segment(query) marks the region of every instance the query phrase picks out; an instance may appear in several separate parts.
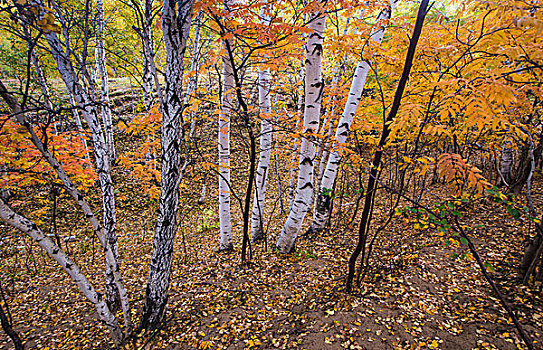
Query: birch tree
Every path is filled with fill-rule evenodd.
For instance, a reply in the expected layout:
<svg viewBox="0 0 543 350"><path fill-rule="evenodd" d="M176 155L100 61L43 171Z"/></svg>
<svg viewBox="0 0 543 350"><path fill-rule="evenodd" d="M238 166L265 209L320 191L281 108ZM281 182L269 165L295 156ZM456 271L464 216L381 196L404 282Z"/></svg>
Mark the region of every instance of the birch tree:
<svg viewBox="0 0 543 350"><path fill-rule="evenodd" d="M232 235L232 229L230 208L231 200L230 175L230 117L233 109L234 97L234 88L235 84L234 79L233 63L228 52L228 47L233 48L234 41L233 37L224 33L223 45L222 68L223 81L221 98L222 96L219 118L218 147L219 175L219 211L220 233L220 242L219 251L228 251L233 250ZM226 0L225 5L227 12L232 7L232 0Z"/></svg>
<svg viewBox="0 0 543 350"><path fill-rule="evenodd" d="M161 190L156 228L145 302L141 324L142 328L154 329L158 327L163 318L168 298L168 291L170 279L175 235L177 230L177 215L179 203L179 196L181 149L182 101L182 90L183 58L190 29L194 0L188 0L181 2L174 0L166 0L163 5L161 17L164 40L167 56L161 142L162 152Z"/></svg>
<svg viewBox="0 0 543 350"><path fill-rule="evenodd" d="M200 11L195 19L194 28L194 34L192 52L191 72L193 73L188 82L183 104L183 108L189 107L193 93L198 89L198 72L200 65L200 32L203 15L203 11ZM191 162L190 150L194 140L194 136L196 128L196 119L195 114L192 110L189 114L187 123L189 124L189 134L186 140L184 160L183 165L181 168L181 174L184 174L187 167Z"/></svg>
<svg viewBox="0 0 543 350"><path fill-rule="evenodd" d="M114 192L111 176L110 160L104 137L104 133L100 123L93 96L82 86L69 55L70 51L60 40L56 31L39 28L48 44L64 84L68 92L74 99L88 125L93 143L96 166L96 170L98 174L102 193L103 219L103 228L105 236L116 260L118 260L116 225L116 214ZM109 304L115 306L119 304L119 292L115 283L114 274L106 264L106 298ZM47 25L52 17L50 9L46 8L41 1L35 0L28 3L37 11L36 19ZM33 18L21 18L29 25L33 25ZM65 29L64 33L67 43L69 36ZM26 13L23 8L19 8L19 13Z"/></svg>
<svg viewBox="0 0 543 350"><path fill-rule="evenodd" d="M293 204L276 246L279 252L284 253L292 252L304 218L311 205L313 189L314 164L316 147L314 141L314 134L318 132L324 82L322 78L321 71L325 22L325 15L320 7L310 15L308 28L313 31L308 36L306 44L305 77L305 99L303 133L300 155L297 185Z"/></svg>
<svg viewBox="0 0 543 350"><path fill-rule="evenodd" d="M78 287L81 292L94 306L96 310L98 318L107 326L116 345L120 345L124 339L122 331L117 320L110 310L107 304L101 295L95 290L93 285L88 280L79 269L76 263L69 258L56 244L39 229L35 223L16 213L12 210L2 198L0 198L0 218L8 224L25 233L55 260L64 270Z"/></svg>
<svg viewBox="0 0 543 350"><path fill-rule="evenodd" d="M317 194L316 203L312 223L307 234L320 232L325 226L329 214L332 195L332 191L342 157L341 149L341 145L345 144L349 135L350 128L357 110L368 74L370 70L370 63L365 60L360 60L356 68L342 116L338 124L332 149L329 155L319 188ZM389 20L397 0L392 0L389 7L381 12L377 19L378 29L374 30L369 38L377 44L380 44L383 38L385 30L384 21Z"/></svg>
<svg viewBox="0 0 543 350"><path fill-rule="evenodd" d="M270 84L269 69L265 68L259 68L258 73L258 83L259 103L261 126L259 158L256 174L255 197L253 203L251 222L251 240L254 242L264 238L263 221L263 214L265 203L265 198L267 181L271 155L272 141L272 125L270 120L268 119L271 112L270 89ZM264 25L269 25L269 18L265 13L266 9L263 10Z"/></svg>
<svg viewBox="0 0 543 350"><path fill-rule="evenodd" d="M138 33L139 33L142 39L143 47L143 56L144 60L142 81L143 89L143 97L145 109L149 111L152 107L153 101L153 76L156 71L154 63L154 51L151 30L153 16L152 11L152 0L143 0L142 4L143 12L143 23L142 27Z"/></svg>
<svg viewBox="0 0 543 350"><path fill-rule="evenodd" d="M16 100L8 91L4 84L0 80L0 95L12 111L18 123L28 131L31 141L56 173L67 191L74 199L84 214L91 224L102 246L104 252L106 264L106 276L109 280L107 273L111 273L116 287L119 292L120 301L123 311L125 330L129 336L132 326L131 322L130 307L127 292L122 281L122 278L116 257L107 240L104 234L103 229L82 193L78 189L55 156L40 139L35 132L33 127L26 116L20 105Z"/></svg>
<svg viewBox="0 0 543 350"><path fill-rule="evenodd" d="M335 111L338 97L336 93L332 97L332 105L329 112L329 117L326 123L325 121L322 126L324 131L327 124L325 143L324 141L319 142L317 153L319 160L315 178L315 188L320 188L320 186L324 172L325 166L329 157L330 145L330 141L333 135L336 124L336 116ZM333 89L336 89L343 75L346 61L348 55L344 55L341 61L337 63L334 76L332 82ZM344 37L348 33L350 21L348 17L343 33ZM318 199L318 193L314 193L314 202L313 206L315 207Z"/></svg>
<svg viewBox="0 0 543 350"><path fill-rule="evenodd" d="M163 103L162 89L159 82L157 69L155 63L155 51L152 33L152 26L157 12L153 10L153 0L131 0L131 7L135 12L139 28L135 26L132 27L140 37L142 42L143 68L142 80L143 94L143 101L146 110L151 110L155 97L158 97L161 107Z"/></svg>
<svg viewBox="0 0 543 350"><path fill-rule="evenodd" d="M508 187L511 185L513 176L512 174L513 156L512 141L508 140L503 143L501 155L501 160L499 170L499 176L500 176L498 184L500 186L504 185Z"/></svg>
<svg viewBox="0 0 543 350"><path fill-rule="evenodd" d="M113 131L113 125L110 106L109 105L109 81L105 56L105 43L104 39L105 21L104 5L103 0L97 0L96 6L97 10L97 27L96 50L96 62L100 76L101 82L101 103L100 107L105 134L105 140L110 162L114 162L116 158Z"/></svg>

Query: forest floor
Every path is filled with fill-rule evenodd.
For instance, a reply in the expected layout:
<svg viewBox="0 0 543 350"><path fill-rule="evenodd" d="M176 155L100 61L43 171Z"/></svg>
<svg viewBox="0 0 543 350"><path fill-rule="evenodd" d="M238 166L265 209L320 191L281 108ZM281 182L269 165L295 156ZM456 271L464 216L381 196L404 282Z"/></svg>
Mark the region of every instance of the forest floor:
<svg viewBox="0 0 543 350"><path fill-rule="evenodd" d="M236 249L233 253L218 253L218 234L213 185L209 183L210 193L205 204L187 211L182 207L180 232L177 238L165 326L156 332L136 335L126 349L416 349L516 349L524 346L513 324L472 259L461 257L468 251L465 245L444 243L445 237L434 229L416 229L399 215L377 237L368 269L359 288L352 294L345 293L344 284L348 259L354 247L357 232L337 225L315 238L298 240L296 253L284 256L273 252L272 248L283 224L284 216L277 214L269 219L267 243L253 244L250 264L240 264L241 218L238 213L233 217ZM29 349L106 349L111 347L106 330L96 319L92 305L86 302L75 286L53 261L22 235L0 224L2 263L0 267L2 286L16 329ZM478 229L469 233L483 259L494 267L491 275L513 307L526 331L534 340L536 348L543 349L543 297L540 285L524 285L520 283L517 271L525 243L533 234L533 228L525 217L515 221L500 204L481 200L461 217L462 223ZM156 204L143 194L140 185L125 168L117 165L114 169L118 209L119 243L122 271L133 307L133 318L137 322L143 305L156 215ZM100 250L89 226L66 196L59 203L57 225L61 239L75 234L77 240L62 244L96 286L103 287L102 262ZM539 208L543 208L543 175L535 174L533 195ZM41 205L37 202L30 207L23 197L12 203L16 210L29 214ZM35 189L27 198L48 198L48 189ZM380 210L378 201L374 227L385 221L386 210ZM0 349L10 349L11 344L3 331L0 335ZM95 209L100 207L97 187L92 198ZM130 144L124 135L119 140ZM234 181L247 181L242 177Z"/></svg>

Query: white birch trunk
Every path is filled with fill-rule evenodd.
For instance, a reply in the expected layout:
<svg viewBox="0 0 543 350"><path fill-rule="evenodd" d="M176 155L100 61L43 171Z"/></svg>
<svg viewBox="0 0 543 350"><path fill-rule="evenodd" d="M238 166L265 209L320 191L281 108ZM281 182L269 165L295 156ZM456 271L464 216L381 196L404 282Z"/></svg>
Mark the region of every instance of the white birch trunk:
<svg viewBox="0 0 543 350"><path fill-rule="evenodd" d="M313 220L308 233L317 233L323 229L326 223L329 213L332 188L334 184L342 157L341 146L347 142L351 124L353 120L360 101L368 73L370 69L369 63L365 61L360 61L357 66L355 72L344 111L338 125L335 135L335 140L326 165L317 195L316 204L313 216ZM390 19L391 14L394 9L396 0L390 1L390 7L379 14L377 22ZM380 24L379 28L372 33L371 39L378 43L382 41L385 30L384 26Z"/></svg>
<svg viewBox="0 0 543 350"><path fill-rule="evenodd" d="M255 192L251 217L251 224L250 228L251 234L251 240L254 242L264 238L263 220L264 216L266 189L271 155L272 143L272 135L273 127L269 119L271 111L270 86L270 78L269 69L258 69L258 77L259 107L261 126L259 160L256 171ZM261 12L263 20L263 24L269 26L270 20L266 12L268 8L264 7Z"/></svg>
<svg viewBox="0 0 543 350"><path fill-rule="evenodd" d="M102 192L103 216L103 229L109 245L117 261L118 254L116 228L116 214L114 192L111 176L110 161L104 138L103 131L101 127L94 101L82 87L76 74L71 61L63 50L62 44L55 32L49 32L43 34L50 47L52 55L56 62L60 74L69 93L74 99L89 127L94 147L96 166ZM107 297L110 305L120 303L113 273L106 264L106 273ZM42 3L35 1L36 6L43 7Z"/></svg>
<svg viewBox="0 0 543 350"><path fill-rule="evenodd" d="M512 144L509 140L504 142L502 149L500 167L499 173L500 177L499 185L504 185L508 187L511 185L512 179L513 152L512 148Z"/></svg>
<svg viewBox="0 0 543 350"><path fill-rule="evenodd" d="M190 29L193 5L194 0L179 3L175 0L166 0L163 5L162 14L162 26L167 58L167 66L165 80L165 94L164 98L161 142L162 152L161 192L160 197L158 215L145 302L142 318L142 328L156 329L162 320L166 309L172 262L174 241L177 228L177 215L179 203L179 194L181 153L182 93L183 58Z"/></svg>
<svg viewBox="0 0 543 350"><path fill-rule="evenodd" d="M318 133L322 98L324 83L322 79L321 71L325 22L325 17L322 13L318 12L312 14L309 27L313 32L308 37L306 45L305 78L305 100L303 134L300 156L298 178L294 203L276 245L279 252L284 253L292 252L304 218L311 205L313 190L314 162L316 149L313 134Z"/></svg>
<svg viewBox="0 0 543 350"><path fill-rule="evenodd" d="M20 125L25 127L30 134L31 141L54 170L68 192L74 199L92 226L103 248L106 264L106 271L110 271L113 275L115 284L119 292L120 301L123 311L125 330L129 336L132 326L131 322L130 305L127 293L123 283L116 257L110 248L104 234L103 229L83 195L77 188L60 163L44 144L36 134L17 101L9 94L6 88L0 80L0 95L6 102L11 109Z"/></svg>
<svg viewBox="0 0 543 350"><path fill-rule="evenodd" d="M290 173L289 175L290 179L289 184L289 213L292 209L295 197L296 173L295 167L291 167ZM298 93L299 93L297 101L296 110L297 113L301 113L304 100L304 86L298 89ZM299 78L300 82L304 80L305 72L305 67L303 58L300 62ZM292 160L293 164L298 158L297 157L298 155L296 147L294 147ZM299 119L297 116L295 129L297 133L298 131ZM306 24L306 18L307 14L304 14L303 22ZM298 141L294 138L293 142L294 144ZM307 1L304 1L304 6L307 5Z"/></svg>
<svg viewBox="0 0 543 350"><path fill-rule="evenodd" d="M153 77L151 71L151 63L145 52L143 56L144 60L143 65L142 88L144 106L146 111L152 110L153 102Z"/></svg>
<svg viewBox="0 0 543 350"><path fill-rule="evenodd" d="M116 345L120 345L123 340L123 335L119 325L115 317L111 312L101 295L97 293L93 286L81 272L76 264L50 239L37 227L35 223L16 213L5 203L3 199L0 199L0 218L10 225L27 234L58 263L76 284L81 292L94 306L97 312L97 316L107 326Z"/></svg>
<svg viewBox="0 0 543 350"><path fill-rule="evenodd" d="M153 0L142 0L141 4L143 11L143 26L140 31L138 31L142 39L143 49L143 56L144 60L143 65L143 74L142 78L143 92L143 99L145 108L147 111L151 109L153 105L155 94L156 92L161 97L162 95L158 81L158 77L154 60L154 47L151 30L152 26L152 16ZM153 87L153 79L155 79L155 84Z"/></svg>
<svg viewBox="0 0 543 350"><path fill-rule="evenodd" d="M44 97L45 105L47 109L52 110L53 106L50 99L50 93L42 68L41 70L41 65L37 56L33 49L32 45L28 42L28 49L29 49L32 62L36 75L36 79ZM26 26L24 26L25 34L30 38L30 34Z"/></svg>
<svg viewBox="0 0 543 350"><path fill-rule="evenodd" d="M231 199L230 176L230 118L233 108L234 92L234 82L233 63L230 59L228 52L222 57L223 65L223 86L221 106L219 117L218 148L219 174L219 211L220 233L220 244L219 251L226 251L233 250L231 217L230 208ZM223 47L227 52L227 45L233 49L234 39L230 38L224 41ZM231 0L227 0L226 5L227 9L231 4Z"/></svg>
<svg viewBox="0 0 543 350"><path fill-rule="evenodd" d="M336 121L336 117L335 113L337 100L337 93L335 93L332 98L332 105L329 114L328 126L325 141L319 143L320 150L319 151L319 164L315 182L315 188L320 190L320 186L326 165L329 157L330 147L330 142L334 133ZM342 61L337 63L336 69L333 80L332 85L336 89L343 75L345 63L347 59L347 55L344 55ZM345 26L343 34L344 36L348 33L350 18L347 18L346 26ZM316 207L319 193L314 193L314 202L313 207ZM355 29L354 34L358 33Z"/></svg>
<svg viewBox="0 0 543 350"><path fill-rule="evenodd" d="M83 144L86 151L86 154L87 158L90 158L89 154L89 150L87 140L84 134L85 131L82 123L81 118L77 109L77 104L75 100L72 95L68 92L70 104L71 105L73 109L72 109L77 128L78 128L78 132L80 139Z"/></svg>
<svg viewBox="0 0 543 350"><path fill-rule="evenodd" d="M198 80L198 74L200 58L199 52L200 46L200 32L201 22L203 15L203 11L200 11L195 20L194 35L192 53L191 71L194 73L190 78L188 82L183 104L183 109L189 107L190 105L192 94L197 90ZM183 175L187 167L191 162L190 149L191 151L194 140L194 135L196 127L196 120L194 112L190 112L188 120L190 124L188 139L185 139L185 152L183 165L181 169L181 174Z"/></svg>
<svg viewBox="0 0 543 350"><path fill-rule="evenodd" d="M263 221L263 214L265 203L266 188L271 155L272 141L272 125L270 120L268 119L271 112L270 91L270 86L269 69L259 70L258 74L259 104L261 116L261 126L260 147L259 160L256 173L255 198L253 202L251 221L251 238L253 242L264 238Z"/></svg>
<svg viewBox="0 0 543 350"><path fill-rule="evenodd" d="M296 173L296 168L293 166L291 166L289 176L290 180L289 181L289 206L288 211L290 212L292 209L295 197ZM292 150L292 157L290 163L294 163L297 161L299 154L297 150L296 144L298 139L294 138L292 142L294 146ZM299 121L298 114L296 114L295 132L298 132Z"/></svg>
<svg viewBox="0 0 543 350"><path fill-rule="evenodd" d="M110 106L109 105L109 83L105 57L104 28L105 21L104 6L103 0L97 0L96 6L97 8L97 27L96 50L96 62L99 71L101 82L101 111L105 134L105 140L110 162L114 162L116 158L113 131L113 126Z"/></svg>
<svg viewBox="0 0 543 350"><path fill-rule="evenodd" d="M193 93L197 90L198 84L198 72L200 65L200 35L201 23L203 16L204 12L200 11L195 19L194 30L194 35L192 51L191 71L194 73L189 80L184 100L184 107L188 107ZM191 112L189 120L191 124L190 131L190 137L192 138L194 132L194 128L193 124L195 124L194 113Z"/></svg>
<svg viewBox="0 0 543 350"><path fill-rule="evenodd" d="M200 196L197 202L199 205L204 204L206 195L206 186L205 182L202 186L201 193L200 191Z"/></svg>

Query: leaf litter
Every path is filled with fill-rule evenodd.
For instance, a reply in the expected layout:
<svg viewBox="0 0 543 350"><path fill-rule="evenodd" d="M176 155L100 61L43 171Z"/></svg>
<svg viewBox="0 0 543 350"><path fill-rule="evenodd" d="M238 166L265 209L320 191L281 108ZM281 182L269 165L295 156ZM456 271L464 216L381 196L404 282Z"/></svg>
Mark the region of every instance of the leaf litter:
<svg viewBox="0 0 543 350"><path fill-rule="evenodd" d="M205 207L186 214L195 217L181 222L181 233L177 239L165 326L155 332L137 334L125 349L514 349L524 346L513 325L470 257L460 258L468 250L460 244L446 246L442 233L429 229L417 229L400 218L393 220L377 239L369 270L359 288L352 294L345 294L343 283L356 232L340 227L311 239L298 239L296 253L284 256L264 248L263 242L252 246L253 258L249 264L241 265L238 251L227 254L217 252L218 230L212 225L201 226L202 219L214 222L212 198ZM97 322L92 307L56 265L35 247L21 235L2 224L2 282L15 326L29 349L93 349L110 348L105 327ZM491 274L515 309L518 317L539 348L543 342L543 298L540 286L520 285L516 270L523 250L522 243L532 235L527 220L516 221L495 203L484 202L467 212L463 220L474 227L482 223L486 225L471 234L483 259L492 266ZM116 167L114 175L119 188L119 244L122 274L132 302L134 320L140 315L143 304L154 230L154 203L145 198L138 185L122 167ZM103 263L97 241L79 213L73 209L68 199L59 203L62 221L59 225L59 236L77 235L77 241L62 243L92 283L103 291ZM276 213L269 225L268 247L272 247L282 224L282 216ZM235 232L235 242L241 242L241 216L234 211L233 222L239 224ZM11 344L5 333L0 333L0 349L9 349ZM541 175L535 178L535 190L541 190ZM96 209L101 205L96 193L91 199ZM25 254L17 255L21 249L12 247L26 247Z"/></svg>

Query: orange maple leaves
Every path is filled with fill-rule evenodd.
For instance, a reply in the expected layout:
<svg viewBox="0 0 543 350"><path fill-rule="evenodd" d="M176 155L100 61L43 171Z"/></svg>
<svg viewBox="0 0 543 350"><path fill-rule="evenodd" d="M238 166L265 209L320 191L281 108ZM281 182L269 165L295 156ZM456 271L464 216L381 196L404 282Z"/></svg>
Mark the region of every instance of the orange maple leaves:
<svg viewBox="0 0 543 350"><path fill-rule="evenodd" d="M34 185L44 185L52 182L62 184L52 167L44 160L40 152L32 143L26 128L9 119L5 119L0 130L0 170L3 174L0 179L0 187L14 191L19 191ZM80 190L85 190L93 186L97 177L82 141L83 137L76 131L67 131L57 134L50 125L44 133L43 129L37 127L33 129L50 151L58 160Z"/></svg>

